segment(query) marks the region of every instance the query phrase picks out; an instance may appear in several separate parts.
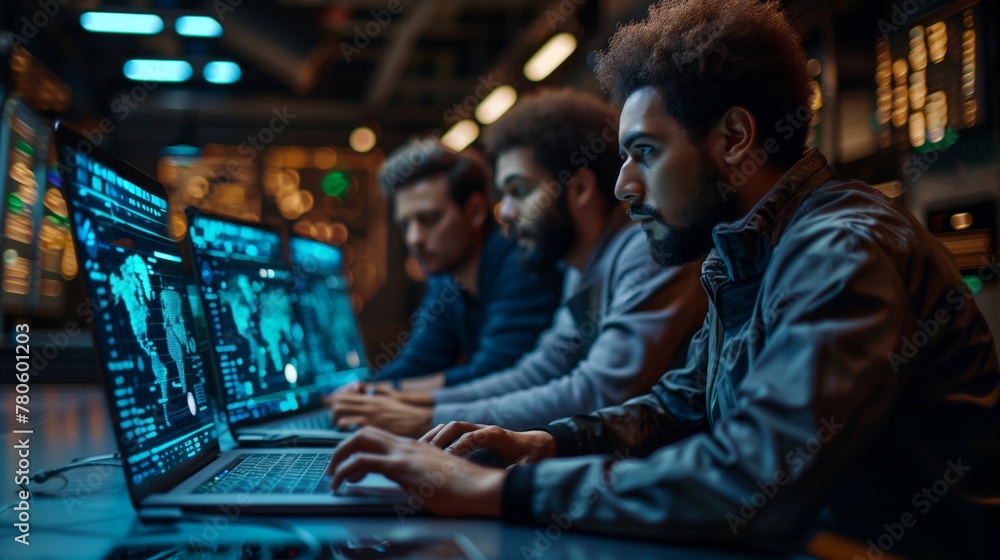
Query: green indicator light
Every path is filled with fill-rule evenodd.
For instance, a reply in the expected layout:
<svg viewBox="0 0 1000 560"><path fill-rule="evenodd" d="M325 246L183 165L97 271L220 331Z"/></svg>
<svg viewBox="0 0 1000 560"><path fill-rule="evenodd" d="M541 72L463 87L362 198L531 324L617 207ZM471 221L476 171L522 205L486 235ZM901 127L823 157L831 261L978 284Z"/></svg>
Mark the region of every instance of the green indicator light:
<svg viewBox="0 0 1000 560"><path fill-rule="evenodd" d="M322 181L322 189L325 194L334 197L341 197L348 191L350 184L350 180L347 174L341 171L335 171L326 175Z"/></svg>
<svg viewBox="0 0 1000 560"><path fill-rule="evenodd" d="M975 276L963 276L962 278L966 285L972 293L974 295L978 295L982 291L983 285L982 281L979 277Z"/></svg>

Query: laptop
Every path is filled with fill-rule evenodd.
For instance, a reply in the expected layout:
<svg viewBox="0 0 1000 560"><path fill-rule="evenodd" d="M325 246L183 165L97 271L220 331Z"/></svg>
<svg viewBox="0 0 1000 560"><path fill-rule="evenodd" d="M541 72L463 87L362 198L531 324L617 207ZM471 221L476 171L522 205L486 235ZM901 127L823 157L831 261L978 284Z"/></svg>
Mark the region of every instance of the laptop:
<svg viewBox="0 0 1000 560"><path fill-rule="evenodd" d="M329 408L323 404L316 373L324 364L315 369L309 358L296 277L285 259L284 248L280 233L274 229L206 214L188 207L187 240L208 328L223 410L234 438L241 444L271 444L292 439L296 445L334 446L351 433L336 429Z"/></svg>
<svg viewBox="0 0 1000 560"><path fill-rule="evenodd" d="M289 253L296 278L306 350L316 379L316 384L322 394L330 393L347 384L369 378L363 341L357 325L341 250L337 247L315 240L291 234L289 238Z"/></svg>
<svg viewBox="0 0 1000 560"><path fill-rule="evenodd" d="M60 168L85 292L94 312L92 326L110 414L123 463L130 496L136 509L210 511L238 503L242 512L277 514L328 513L387 513L406 494L382 477L366 477L360 487L375 490L374 495L334 495L324 474L333 449L283 448L221 451L214 399L208 388L208 365L197 349L190 302L186 296L187 282L178 244L169 237L169 209L164 188L151 178L93 145L90 141L60 122L55 126Z"/></svg>

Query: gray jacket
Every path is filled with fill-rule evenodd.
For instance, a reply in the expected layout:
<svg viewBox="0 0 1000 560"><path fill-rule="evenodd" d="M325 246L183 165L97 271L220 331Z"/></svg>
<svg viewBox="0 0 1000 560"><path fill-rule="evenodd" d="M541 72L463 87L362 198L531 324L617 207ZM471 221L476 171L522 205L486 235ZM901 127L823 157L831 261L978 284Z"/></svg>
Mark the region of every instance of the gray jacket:
<svg viewBox="0 0 1000 560"><path fill-rule="evenodd" d="M511 368L465 384L435 391L434 424L455 420L495 424L512 429L524 429L570 415L581 414L621 402L647 391L670 365L683 365L688 343L701 324L707 310L707 300L698 283L699 263L665 270L652 260L644 234L621 213L615 213L582 272L568 271L565 278L562 305L557 309L553 326L541 335L534 349Z"/></svg>
<svg viewBox="0 0 1000 560"><path fill-rule="evenodd" d="M692 342L686 367L667 372L649 394L614 407L550 424L560 455L609 454L551 460L511 469L503 490L504 519L549 524L557 517L575 529L653 538L722 540L771 539L799 536L816 521L865 543L869 559L885 553L961 557L995 554L1000 538L1000 376L993 337L947 250L909 214L865 184L836 180L820 153L811 149L745 219L714 228L715 247L704 264L702 280L712 305L704 327ZM996 261L982 264L981 278L996 277Z"/></svg>

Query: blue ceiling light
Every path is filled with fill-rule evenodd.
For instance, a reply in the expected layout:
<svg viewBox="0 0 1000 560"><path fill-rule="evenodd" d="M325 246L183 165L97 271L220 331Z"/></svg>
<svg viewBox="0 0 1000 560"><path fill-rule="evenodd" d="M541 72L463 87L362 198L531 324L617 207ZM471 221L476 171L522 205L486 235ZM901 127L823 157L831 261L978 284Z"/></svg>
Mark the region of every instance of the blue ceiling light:
<svg viewBox="0 0 1000 560"><path fill-rule="evenodd" d="M204 37L209 38L222 36L223 27L215 19L205 16L182 16L177 19L175 25L176 32L180 35L190 37Z"/></svg>
<svg viewBox="0 0 1000 560"><path fill-rule="evenodd" d="M206 64L204 68L203 73L205 80L211 83L218 84L230 84L239 80L241 76L241 68L236 63L225 61L214 61Z"/></svg>
<svg viewBox="0 0 1000 560"><path fill-rule="evenodd" d="M162 32L164 25L162 20L158 15L133 13L99 12L86 12L81 15L80 20L82 27L88 31L99 33L108 33L152 35Z"/></svg>
<svg viewBox="0 0 1000 560"><path fill-rule="evenodd" d="M193 69L188 62L180 60L164 60L134 59L126 62L123 69L125 76L131 80L140 81L169 82L182 82L187 80L193 75Z"/></svg>

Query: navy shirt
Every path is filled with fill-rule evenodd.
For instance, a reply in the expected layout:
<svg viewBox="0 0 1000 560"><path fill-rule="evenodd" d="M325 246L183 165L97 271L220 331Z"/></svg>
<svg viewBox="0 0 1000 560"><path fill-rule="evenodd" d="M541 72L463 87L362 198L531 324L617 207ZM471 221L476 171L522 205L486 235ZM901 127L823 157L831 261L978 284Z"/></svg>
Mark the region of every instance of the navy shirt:
<svg viewBox="0 0 1000 560"><path fill-rule="evenodd" d="M550 326L560 298L562 280L560 273L555 270L540 274L528 274L519 265L517 244L494 229L487 234L479 267L477 296L473 297L460 289L451 274L432 275L429 279L420 309L410 317L411 331L399 357L376 374L375 381L394 380L445 372L445 386L457 385L509 367L533 347L540 333Z"/></svg>

